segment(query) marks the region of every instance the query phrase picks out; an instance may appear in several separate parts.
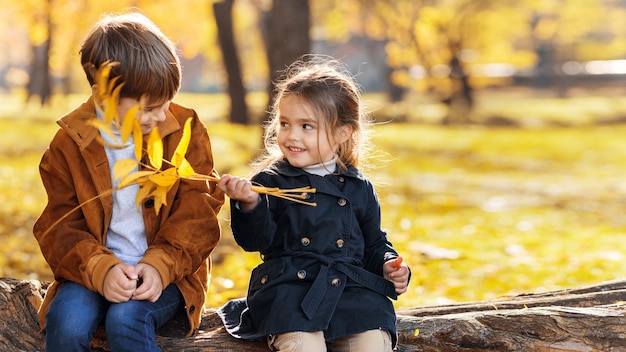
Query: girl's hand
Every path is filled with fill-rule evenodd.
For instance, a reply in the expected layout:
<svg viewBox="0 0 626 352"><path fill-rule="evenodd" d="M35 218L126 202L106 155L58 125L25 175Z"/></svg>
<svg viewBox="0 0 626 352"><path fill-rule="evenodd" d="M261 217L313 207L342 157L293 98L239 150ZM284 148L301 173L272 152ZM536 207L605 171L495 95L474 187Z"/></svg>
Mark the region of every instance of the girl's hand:
<svg viewBox="0 0 626 352"><path fill-rule="evenodd" d="M253 209L259 202L259 194L251 190L252 184L249 180L227 174L223 174L217 184L217 186L233 200L237 200L239 203L239 208L245 211Z"/></svg>
<svg viewBox="0 0 626 352"><path fill-rule="evenodd" d="M387 261L383 264L383 274L384 278L392 282L394 285L396 293L401 294L406 292L408 288L409 274L409 269L407 264L403 262L402 257L398 257Z"/></svg>

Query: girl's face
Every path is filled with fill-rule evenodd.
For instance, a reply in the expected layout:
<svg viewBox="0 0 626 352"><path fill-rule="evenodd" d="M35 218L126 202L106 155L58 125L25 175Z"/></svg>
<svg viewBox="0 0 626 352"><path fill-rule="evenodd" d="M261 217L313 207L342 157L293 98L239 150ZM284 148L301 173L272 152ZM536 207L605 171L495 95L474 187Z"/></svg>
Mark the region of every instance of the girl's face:
<svg viewBox="0 0 626 352"><path fill-rule="evenodd" d="M277 136L277 142L283 154L292 166L301 168L325 162L331 160L336 154L338 145L348 137L348 129L344 127L340 128L336 137L327 134L324 117L316 115L314 111L307 102L297 96L287 95L282 97L278 107L278 112L279 126Z"/></svg>
<svg viewBox="0 0 626 352"><path fill-rule="evenodd" d="M170 101L166 101L162 103L160 102L153 105L145 106L137 112L137 119L140 124L141 128L143 134L147 134L160 122L165 120L166 112L169 109ZM120 120L120 123L122 123L127 111L134 106L140 104L138 99L124 97L119 99L118 108L118 116Z"/></svg>

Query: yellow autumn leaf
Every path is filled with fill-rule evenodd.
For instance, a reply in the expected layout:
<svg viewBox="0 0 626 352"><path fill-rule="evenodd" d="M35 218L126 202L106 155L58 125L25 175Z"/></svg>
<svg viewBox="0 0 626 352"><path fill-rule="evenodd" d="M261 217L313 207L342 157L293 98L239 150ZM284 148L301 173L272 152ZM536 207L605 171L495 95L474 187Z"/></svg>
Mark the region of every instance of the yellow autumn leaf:
<svg viewBox="0 0 626 352"><path fill-rule="evenodd" d="M158 214L162 206L167 204L167 192L169 189L169 187L161 187L157 186L152 193L154 201L154 207L156 214Z"/></svg>
<svg viewBox="0 0 626 352"><path fill-rule="evenodd" d="M104 110L104 118L105 122L112 123L114 122L119 123L119 121L117 109L120 91L123 85L122 83L112 91L108 97L103 100L105 105Z"/></svg>
<svg viewBox="0 0 626 352"><path fill-rule="evenodd" d="M116 162L113 169L113 175L116 180L126 176L137 169L137 161L132 159L123 159Z"/></svg>
<svg viewBox="0 0 626 352"><path fill-rule="evenodd" d="M175 183L178 178L177 172L176 168L172 167L161 172L156 173L147 177L147 178L158 186L166 187L171 186Z"/></svg>
<svg viewBox="0 0 626 352"><path fill-rule="evenodd" d="M106 62L102 63L100 67L96 76L96 82L98 89L98 96L101 100L106 97L108 93L107 89L109 86L109 77L113 64L107 60ZM110 80L113 81L118 79L116 77Z"/></svg>
<svg viewBox="0 0 626 352"><path fill-rule="evenodd" d="M138 122L133 125L133 139L135 148L134 150L135 156L137 160L142 160L143 154L143 133L141 129L140 125Z"/></svg>
<svg viewBox="0 0 626 352"><path fill-rule="evenodd" d="M162 141L160 138L157 128L153 128L150 133L148 138L147 149L148 157L150 162L153 167L157 169L161 169L162 164L163 160L163 148Z"/></svg>
<svg viewBox="0 0 626 352"><path fill-rule="evenodd" d="M180 167L185 159L185 156L190 142L191 136L191 118L188 118L185 122L181 139L178 144L175 150L171 160L174 166Z"/></svg>
<svg viewBox="0 0 626 352"><path fill-rule="evenodd" d="M110 143L104 140L101 135L97 135L96 138L97 141L104 146L109 148L116 149L120 149L124 148L124 146L120 144L116 144Z"/></svg>
<svg viewBox="0 0 626 352"><path fill-rule="evenodd" d="M137 193L136 198L136 206L139 210L139 208L143 200L149 196L156 187L152 182L137 182L141 185Z"/></svg>
<svg viewBox="0 0 626 352"><path fill-rule="evenodd" d="M111 126L111 124L98 119L91 119L86 123L89 125L99 129L102 132L108 136L112 139L116 138Z"/></svg>
<svg viewBox="0 0 626 352"><path fill-rule="evenodd" d="M129 186L133 184L137 184L141 186L148 184L148 177L153 174L157 173L157 171L143 170L145 171L138 171L128 174L121 179L118 187L121 188Z"/></svg>
<svg viewBox="0 0 626 352"><path fill-rule="evenodd" d="M189 162L184 158L183 158L181 163L178 167L178 173L180 177L189 177L195 175L196 173L195 171Z"/></svg>
<svg viewBox="0 0 626 352"><path fill-rule="evenodd" d="M140 125L136 117L139 105L135 105L129 109L125 115L120 131L121 140L124 145L129 139L136 125Z"/></svg>

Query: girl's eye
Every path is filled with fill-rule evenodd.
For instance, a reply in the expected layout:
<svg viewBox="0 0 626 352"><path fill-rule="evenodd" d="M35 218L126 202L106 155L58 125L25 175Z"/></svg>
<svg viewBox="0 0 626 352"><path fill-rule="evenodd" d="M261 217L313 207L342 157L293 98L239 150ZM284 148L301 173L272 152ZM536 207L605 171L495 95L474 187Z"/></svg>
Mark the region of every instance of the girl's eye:
<svg viewBox="0 0 626 352"><path fill-rule="evenodd" d="M281 121L280 124L281 127L288 127L288 123L286 122Z"/></svg>
<svg viewBox="0 0 626 352"><path fill-rule="evenodd" d="M308 124L303 124L303 129L307 130L311 130L315 128L312 125Z"/></svg>

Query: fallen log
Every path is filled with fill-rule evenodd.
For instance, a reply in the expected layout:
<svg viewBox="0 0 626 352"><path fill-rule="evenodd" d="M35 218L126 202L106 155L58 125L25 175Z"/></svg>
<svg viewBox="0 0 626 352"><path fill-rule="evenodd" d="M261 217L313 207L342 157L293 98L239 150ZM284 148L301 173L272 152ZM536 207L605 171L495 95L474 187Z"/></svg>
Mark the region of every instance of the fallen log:
<svg viewBox="0 0 626 352"><path fill-rule="evenodd" d="M560 351L626 351L626 280L617 280L581 288L536 294L528 294L485 301L422 307L398 310L399 351L444 351L448 352L495 351ZM0 350L9 352L28 351L43 351L45 343L36 319L36 309L44 296L48 283L31 280L4 279L0 279ZM190 338L184 338L185 322L176 318L159 331L158 342L164 351L269 351L264 342L249 343L236 340L227 334L214 310L209 310L204 314L199 333ZM93 351L109 351L104 332L99 330L92 343Z"/></svg>

